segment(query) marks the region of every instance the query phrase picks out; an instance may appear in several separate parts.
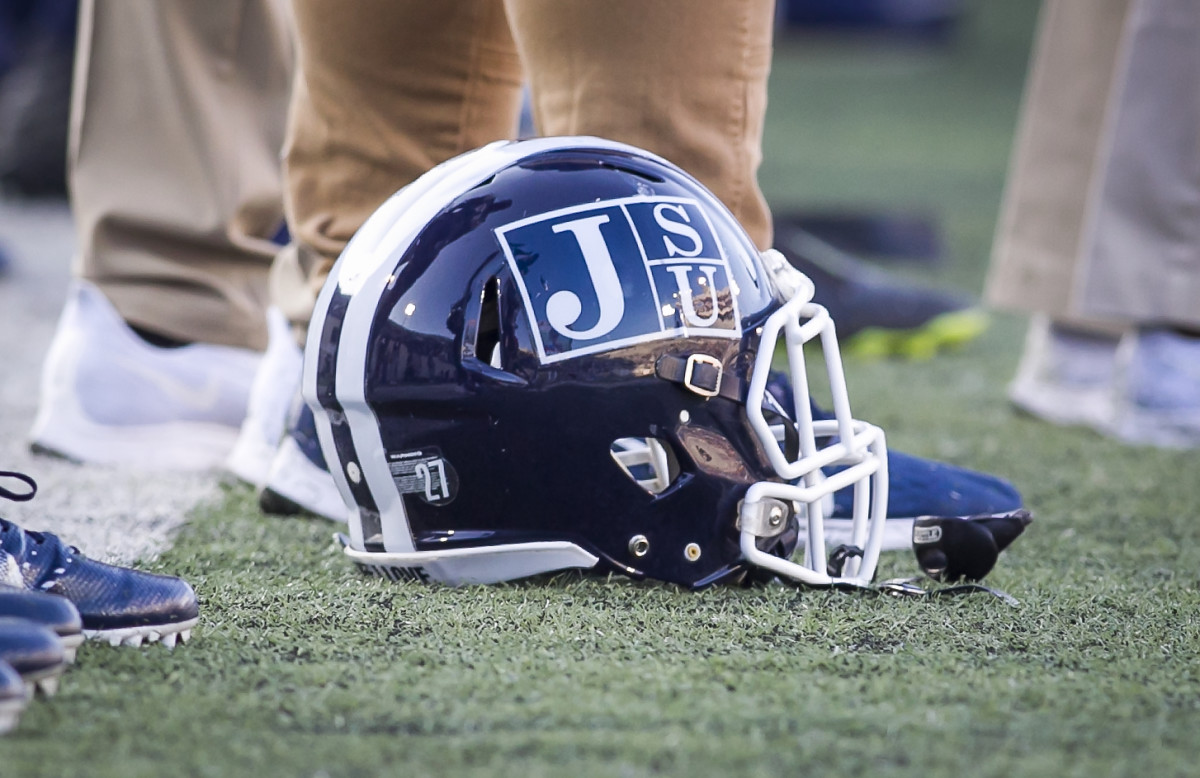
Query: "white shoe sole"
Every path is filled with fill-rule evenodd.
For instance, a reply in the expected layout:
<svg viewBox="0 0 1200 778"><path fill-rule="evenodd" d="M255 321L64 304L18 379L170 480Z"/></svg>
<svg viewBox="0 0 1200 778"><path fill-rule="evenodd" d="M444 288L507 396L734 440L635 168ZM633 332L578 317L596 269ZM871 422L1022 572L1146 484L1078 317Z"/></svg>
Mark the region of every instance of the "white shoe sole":
<svg viewBox="0 0 1200 778"><path fill-rule="evenodd" d="M64 636L59 635L59 639L64 651L64 658L69 665L75 663L78 648L85 640L85 636L81 633Z"/></svg>
<svg viewBox="0 0 1200 778"><path fill-rule="evenodd" d="M113 646L129 646L136 647L157 642L169 648L173 648L179 643L189 642L192 630L198 622L198 618L172 624L143 626L108 630L84 630L84 634L87 639L105 642Z"/></svg>
<svg viewBox="0 0 1200 778"><path fill-rule="evenodd" d="M52 411L39 412L30 435L32 449L36 452L50 454L78 462L123 466L154 470L206 470L216 468L222 464L236 441L237 429L223 425L191 422L119 427L96 424L77 412L69 412L61 402Z"/></svg>
<svg viewBox="0 0 1200 778"><path fill-rule="evenodd" d="M332 477L329 472L312 464L291 436L285 436L272 463L271 470L262 491L292 503L304 510L331 520L341 522L347 522L347 509Z"/></svg>
<svg viewBox="0 0 1200 778"><path fill-rule="evenodd" d="M57 693L61 676L68 665L65 660L58 664L40 671L23 675L22 679L25 683L27 695L31 697L35 692L40 693L45 697L52 697Z"/></svg>
<svg viewBox="0 0 1200 778"><path fill-rule="evenodd" d="M26 706L27 702L26 697L17 697L4 700L0 700L0 735L13 730L16 726L19 720L20 715Z"/></svg>

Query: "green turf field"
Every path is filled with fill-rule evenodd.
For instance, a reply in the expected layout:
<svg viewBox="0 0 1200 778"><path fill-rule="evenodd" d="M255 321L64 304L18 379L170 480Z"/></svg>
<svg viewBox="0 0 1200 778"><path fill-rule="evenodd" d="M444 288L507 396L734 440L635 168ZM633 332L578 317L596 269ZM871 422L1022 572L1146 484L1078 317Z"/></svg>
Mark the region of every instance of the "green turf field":
<svg viewBox="0 0 1200 778"><path fill-rule="evenodd" d="M1002 474L1020 485L1037 519L987 580L1018 598L1018 608L986 596L924 601L774 588L687 593L665 586L565 575L513 585L457 590L361 578L332 548L327 522L263 518L246 487L230 487L220 503L200 508L174 548L150 567L188 577L203 598L203 620L190 643L173 651L86 645L54 700L33 703L15 734L0 740L0 776L296 775L611 776L665 775L1160 776L1196 774L1200 747L1200 593L1200 455L1124 448L1085 431L1056 429L1012 414L1004 398L1025 326L1018 317L997 315L986 335L961 351L924 363L847 361L855 412L885 427L892 447ZM781 40L773 81L763 186L778 208L867 207L933 214L939 221L947 258L939 269L906 268L907 278L978 293L985 270L1036 10L1031 0L976 1L957 39L938 49L798 38ZM884 562L883 576L914 574L911 557L895 553Z"/></svg>

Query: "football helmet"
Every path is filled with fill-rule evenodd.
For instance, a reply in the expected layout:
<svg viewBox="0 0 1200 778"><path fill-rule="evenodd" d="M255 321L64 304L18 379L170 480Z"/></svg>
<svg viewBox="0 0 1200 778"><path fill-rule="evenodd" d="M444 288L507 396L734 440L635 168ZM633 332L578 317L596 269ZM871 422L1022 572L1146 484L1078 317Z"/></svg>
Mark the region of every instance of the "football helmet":
<svg viewBox="0 0 1200 778"><path fill-rule="evenodd" d="M760 253L729 211L695 179L664 159L630 146L596 138L562 137L492 144L443 163L394 195L371 216L346 247L319 296L306 346L302 393L315 414L321 447L349 511L345 553L364 568L395 578L416 578L452 584L498 582L571 567L611 571L699 588L718 582L777 577L811 585L866 584L875 576L887 503L886 446L881 429L852 418L833 325L824 309L812 303L813 284L774 252ZM851 542L826 559L823 520L834 492L851 486L855 499ZM819 339L835 418L813 421L804 346ZM769 372L792 383L790 408L767 390Z"/></svg>

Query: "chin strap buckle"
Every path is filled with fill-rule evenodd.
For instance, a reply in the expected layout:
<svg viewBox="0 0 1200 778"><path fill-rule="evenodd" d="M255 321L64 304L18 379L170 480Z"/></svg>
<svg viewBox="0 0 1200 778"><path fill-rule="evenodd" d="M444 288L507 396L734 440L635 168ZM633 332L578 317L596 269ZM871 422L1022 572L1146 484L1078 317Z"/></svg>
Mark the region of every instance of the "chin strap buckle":
<svg viewBox="0 0 1200 778"><path fill-rule="evenodd" d="M737 401L742 401L744 390L742 383L733 372L726 373L721 360L714 356L702 353L692 353L685 357L668 354L659 358L656 364L656 374L661 378L681 385L690 391L706 399L720 396Z"/></svg>
<svg viewBox="0 0 1200 778"><path fill-rule="evenodd" d="M831 554L827 563L827 570L829 575L833 577L838 577L842 576L845 564L850 558L860 558L864 556L864 551L861 547L846 544L842 544L835 548Z"/></svg>
<svg viewBox="0 0 1200 778"><path fill-rule="evenodd" d="M723 364L717 359L709 355L700 353L695 353L688 356L685 366L682 382L685 387L697 394L706 397L716 397L720 392L723 369Z"/></svg>

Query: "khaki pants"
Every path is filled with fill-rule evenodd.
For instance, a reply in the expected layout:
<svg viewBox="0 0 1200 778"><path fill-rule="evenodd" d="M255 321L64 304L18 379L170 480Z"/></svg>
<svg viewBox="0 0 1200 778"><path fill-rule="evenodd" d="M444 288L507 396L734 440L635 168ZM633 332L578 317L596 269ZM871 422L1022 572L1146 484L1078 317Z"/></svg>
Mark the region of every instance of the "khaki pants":
<svg viewBox="0 0 1200 778"><path fill-rule="evenodd" d="M69 153L71 199L78 237L77 274L97 284L127 321L177 338L264 349L268 267L278 247L271 240L283 224L280 158L294 58L288 9L283 0L85 0L81 5Z"/></svg>
<svg viewBox="0 0 1200 778"><path fill-rule="evenodd" d="M1200 6L1191 0L1049 0L1044 8L1025 97L987 285L986 298L997 307L1047 314L1056 320L1078 326L1113 329L1142 324L1194 326L1200 322Z"/></svg>
<svg viewBox="0 0 1200 778"><path fill-rule="evenodd" d="M515 136L523 81L530 84L537 130L543 135L594 134L639 146L666 157L699 178L733 211L761 248L771 245L770 215L757 182L771 51L774 0L458 0L449 3L420 0L295 0L300 62L285 153L289 221L302 245L276 263L272 278L275 297L292 302L285 310L294 321L304 322L329 267L356 229L392 193L440 161L494 140Z"/></svg>
<svg viewBox="0 0 1200 778"><path fill-rule="evenodd" d="M278 0L84 0L73 111L71 183L80 241L80 275L98 284L127 320L178 338L263 348L267 271L271 265L270 296L302 328L329 267L361 222L388 196L442 160L494 140L514 137L524 82L532 88L536 121L542 134L592 134L629 142L667 157L702 180L736 213L760 247L771 245L770 216L757 182L770 59L774 0L458 0L295 0L300 66L284 143L285 116L293 65L288 8ZM278 255L269 239L281 222L280 148L286 149L286 200L295 243Z"/></svg>

